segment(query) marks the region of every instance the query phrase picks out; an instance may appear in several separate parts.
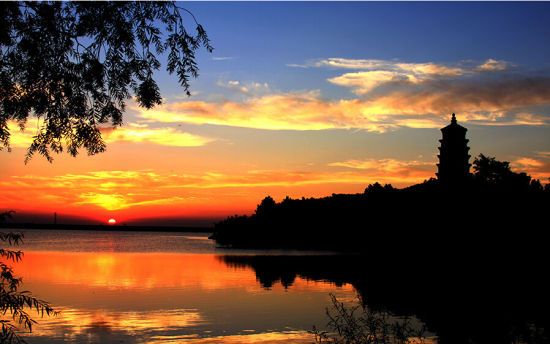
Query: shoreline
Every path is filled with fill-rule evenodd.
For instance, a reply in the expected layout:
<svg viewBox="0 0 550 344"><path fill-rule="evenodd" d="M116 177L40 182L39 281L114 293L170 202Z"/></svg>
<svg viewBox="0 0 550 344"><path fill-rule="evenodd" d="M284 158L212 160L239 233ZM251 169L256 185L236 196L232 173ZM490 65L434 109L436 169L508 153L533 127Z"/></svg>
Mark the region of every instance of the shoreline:
<svg viewBox="0 0 550 344"><path fill-rule="evenodd" d="M83 225L71 224L46 224L24 223L4 223L0 225L0 230L10 229L21 230L23 229L28 230L38 229L39 230L43 229L50 230L78 230L101 231L126 231L149 232L182 232L205 233L213 233L214 229L213 227L185 226L180 227L162 226L148 226L126 225L89 225L81 224Z"/></svg>

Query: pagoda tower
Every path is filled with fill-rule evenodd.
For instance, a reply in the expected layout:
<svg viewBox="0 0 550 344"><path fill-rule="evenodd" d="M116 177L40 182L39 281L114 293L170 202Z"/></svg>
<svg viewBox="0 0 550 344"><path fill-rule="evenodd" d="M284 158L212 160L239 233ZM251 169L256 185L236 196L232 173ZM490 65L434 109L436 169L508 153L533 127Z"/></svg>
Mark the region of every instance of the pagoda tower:
<svg viewBox="0 0 550 344"><path fill-rule="evenodd" d="M451 124L441 129L442 133L441 145L439 149L440 154L438 156L439 159L437 176L440 181L446 183L460 183L464 181L470 176L469 151L468 143L469 141L466 137L467 129L457 124L454 112L452 115Z"/></svg>

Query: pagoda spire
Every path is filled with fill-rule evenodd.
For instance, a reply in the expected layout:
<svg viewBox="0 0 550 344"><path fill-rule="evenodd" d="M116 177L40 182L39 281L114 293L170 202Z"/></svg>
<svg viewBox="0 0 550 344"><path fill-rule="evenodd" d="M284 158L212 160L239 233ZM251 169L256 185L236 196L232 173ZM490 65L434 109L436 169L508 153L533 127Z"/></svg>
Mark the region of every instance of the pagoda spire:
<svg viewBox="0 0 550 344"><path fill-rule="evenodd" d="M457 124L456 114L452 113L451 123L447 126L441 129L442 133L441 145L439 148L440 153L438 156L439 160L437 177L441 182L450 183L460 183L466 180L470 175L470 169L469 158L471 157L468 153L470 148L468 146L469 141L466 137L467 129Z"/></svg>

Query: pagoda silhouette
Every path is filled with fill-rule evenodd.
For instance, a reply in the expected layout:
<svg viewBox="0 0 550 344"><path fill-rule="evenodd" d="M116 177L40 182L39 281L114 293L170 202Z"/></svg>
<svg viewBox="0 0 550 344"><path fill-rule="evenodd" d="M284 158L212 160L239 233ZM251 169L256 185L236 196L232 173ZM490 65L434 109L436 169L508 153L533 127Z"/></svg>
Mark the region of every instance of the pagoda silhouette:
<svg viewBox="0 0 550 344"><path fill-rule="evenodd" d="M455 113L452 114L451 124L441 129L442 133L441 145L439 149L440 154L438 156L439 159L437 176L440 182L448 184L458 184L464 182L469 178L470 174L469 170L471 165L469 162L470 155L468 153L470 148L467 145L469 141L466 137L467 129L457 124Z"/></svg>

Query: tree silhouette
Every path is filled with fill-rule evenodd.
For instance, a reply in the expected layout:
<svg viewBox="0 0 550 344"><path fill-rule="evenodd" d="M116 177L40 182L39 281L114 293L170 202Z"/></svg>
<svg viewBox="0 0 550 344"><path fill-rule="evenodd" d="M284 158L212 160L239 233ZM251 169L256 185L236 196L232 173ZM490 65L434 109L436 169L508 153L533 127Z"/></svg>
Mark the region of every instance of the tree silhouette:
<svg viewBox="0 0 550 344"><path fill-rule="evenodd" d="M385 184L383 187L380 183L376 182L374 183L376 184L370 184L365 188L364 193L369 193L384 192L388 192L394 190L393 186L390 184Z"/></svg>
<svg viewBox="0 0 550 344"><path fill-rule="evenodd" d="M541 191L543 188L539 180L532 180L530 176L523 172L519 173L512 172L508 161L499 161L492 157L488 157L482 154L481 154L475 158L473 165L475 179L479 182L495 187L502 188L527 189L529 188Z"/></svg>
<svg viewBox="0 0 550 344"><path fill-rule="evenodd" d="M483 181L490 183L500 183L509 176L512 172L509 165L509 162L503 161L504 162L498 161L493 157L487 157L481 153L474 161L473 166L475 173L476 178Z"/></svg>
<svg viewBox="0 0 550 344"><path fill-rule="evenodd" d="M2 213L0 213L0 223L4 222L7 219L12 217L12 213L13 214L16 212L12 210L10 210Z"/></svg>
<svg viewBox="0 0 550 344"><path fill-rule="evenodd" d="M13 120L23 129L31 113L40 120L40 125L26 156L25 163L37 152L52 162L52 152L59 153L65 149L74 157L82 147L91 155L105 151L105 146L100 129L104 124L121 125L125 102L133 95L140 106L150 108L161 103L162 99L152 73L162 67L157 55L167 53L167 72L176 74L186 94L190 95L189 78L199 76L194 53L203 46L210 53L213 49L204 29L190 12L173 2L0 2L0 144L9 150L10 131L7 124ZM189 32L186 26L190 22L195 25L195 32ZM188 15L190 21L184 20L184 15Z"/></svg>
<svg viewBox="0 0 550 344"><path fill-rule="evenodd" d="M266 196L262 201L257 207L256 212L256 214L260 216L267 215L271 214L273 211L276 205L276 203L271 196Z"/></svg>

